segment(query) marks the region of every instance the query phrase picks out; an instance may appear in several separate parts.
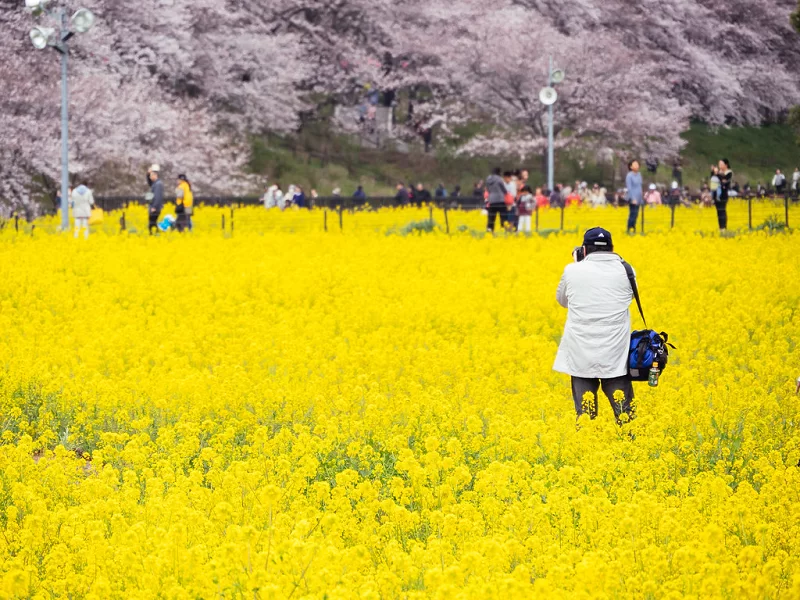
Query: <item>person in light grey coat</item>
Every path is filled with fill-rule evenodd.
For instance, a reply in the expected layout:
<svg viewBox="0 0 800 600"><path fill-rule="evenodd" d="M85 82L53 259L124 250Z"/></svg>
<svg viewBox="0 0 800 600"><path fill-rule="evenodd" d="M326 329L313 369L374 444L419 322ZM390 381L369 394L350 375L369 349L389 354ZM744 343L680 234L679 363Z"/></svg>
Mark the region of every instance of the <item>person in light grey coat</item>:
<svg viewBox="0 0 800 600"><path fill-rule="evenodd" d="M631 322L629 308L633 298L632 287L621 257L613 252L613 243L609 232L598 227L585 232L583 248L585 258L566 266L557 290L557 302L568 310L567 320L554 365L553 370L570 375L574 404L578 418L586 411L593 420L597 414L597 393L600 386L609 399L617 422L621 423L621 414L626 413L632 418L633 387L628 368ZM625 398L617 403L613 397L616 391L621 391ZM590 396L588 402L583 399L588 392Z"/></svg>
<svg viewBox="0 0 800 600"><path fill-rule="evenodd" d="M71 192L70 199L74 223L74 236L78 239L81 229L85 229L85 237L89 238L89 220L91 216L91 211L95 204L92 190L88 188L87 182L83 181L80 185Z"/></svg>

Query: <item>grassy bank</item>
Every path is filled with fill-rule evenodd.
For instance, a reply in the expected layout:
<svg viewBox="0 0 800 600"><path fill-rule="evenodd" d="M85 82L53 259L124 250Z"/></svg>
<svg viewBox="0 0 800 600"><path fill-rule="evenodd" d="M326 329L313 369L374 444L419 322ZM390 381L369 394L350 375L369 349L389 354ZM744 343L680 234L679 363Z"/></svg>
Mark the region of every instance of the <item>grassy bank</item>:
<svg viewBox="0 0 800 600"><path fill-rule="evenodd" d="M456 156L451 150L435 149L426 154L420 145L412 145L409 152L387 149L361 148L351 137L333 134L317 124L291 138L270 135L252 138L251 172L279 181L285 187L293 183L327 196L335 188L340 188L343 195L351 195L358 185L363 185L369 195L392 195L397 181L424 183L432 192L441 181L450 192L456 184L468 195L475 180L485 178L495 164L514 166L519 164L519 158L501 156L485 157ZM759 128L734 128L713 130L703 124L695 124L684 134L687 144L682 154L684 183L695 188L707 176L709 165L724 157L729 158L740 184L770 181L775 169L782 168L789 178L795 166L800 166L800 149L791 128L775 124ZM571 183L578 179L618 187L624 176L624 162L621 158L616 164L598 164L581 156L562 152L557 157L556 180ZM541 184L545 179L544 157L532 157L525 162L534 183ZM672 165L662 164L655 174L646 173L646 179L667 184L672 181Z"/></svg>

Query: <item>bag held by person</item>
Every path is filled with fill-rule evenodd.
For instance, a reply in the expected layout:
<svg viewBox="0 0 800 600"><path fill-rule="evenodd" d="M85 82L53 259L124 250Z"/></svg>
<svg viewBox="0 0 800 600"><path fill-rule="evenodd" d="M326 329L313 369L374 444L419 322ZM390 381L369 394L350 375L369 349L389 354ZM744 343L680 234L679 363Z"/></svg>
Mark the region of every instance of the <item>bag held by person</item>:
<svg viewBox="0 0 800 600"><path fill-rule="evenodd" d="M634 381L648 381L651 369L656 363L658 371L663 372L668 363L669 355L669 348L675 349L674 345L668 343L668 334L664 332L658 332L648 329L632 332L630 341L628 365L630 378ZM623 261L640 314L646 328L647 326L640 299L638 288L633 270L627 262Z"/></svg>
<svg viewBox="0 0 800 600"><path fill-rule="evenodd" d="M657 333L651 330L634 331L631 335L629 357L629 373L632 381L648 381L650 370L655 363L660 372L664 370L668 362L668 336L665 332Z"/></svg>
<svg viewBox="0 0 800 600"><path fill-rule="evenodd" d="M104 214L102 208L92 208L91 211L88 223L90 225L99 225L103 223L104 218Z"/></svg>

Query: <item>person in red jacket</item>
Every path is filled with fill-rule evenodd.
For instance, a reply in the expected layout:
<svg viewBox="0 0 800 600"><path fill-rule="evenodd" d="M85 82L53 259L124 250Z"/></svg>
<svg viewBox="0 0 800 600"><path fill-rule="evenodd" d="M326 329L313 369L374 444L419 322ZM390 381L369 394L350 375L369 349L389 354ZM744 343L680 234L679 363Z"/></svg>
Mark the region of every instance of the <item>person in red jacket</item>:
<svg viewBox="0 0 800 600"><path fill-rule="evenodd" d="M581 203L581 198L580 194L578 190L573 190L567 197L565 201L565 207L575 206L579 206Z"/></svg>
<svg viewBox="0 0 800 600"><path fill-rule="evenodd" d="M535 197L536 206L538 209L550 207L550 201L548 196L544 194L542 188L536 188L536 192Z"/></svg>

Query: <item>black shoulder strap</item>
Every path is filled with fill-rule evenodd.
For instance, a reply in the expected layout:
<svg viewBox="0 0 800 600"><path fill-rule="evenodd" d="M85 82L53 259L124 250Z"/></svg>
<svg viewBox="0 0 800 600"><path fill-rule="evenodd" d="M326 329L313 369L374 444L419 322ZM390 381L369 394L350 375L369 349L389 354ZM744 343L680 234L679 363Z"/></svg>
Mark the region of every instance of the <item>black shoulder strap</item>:
<svg viewBox="0 0 800 600"><path fill-rule="evenodd" d="M623 260L622 262L628 277L640 314L645 325L647 327L646 319L644 315L640 298L638 287L636 280L635 275L631 266L627 262Z"/></svg>

